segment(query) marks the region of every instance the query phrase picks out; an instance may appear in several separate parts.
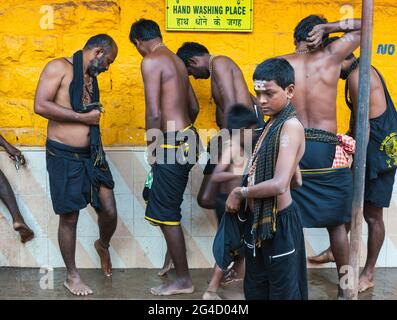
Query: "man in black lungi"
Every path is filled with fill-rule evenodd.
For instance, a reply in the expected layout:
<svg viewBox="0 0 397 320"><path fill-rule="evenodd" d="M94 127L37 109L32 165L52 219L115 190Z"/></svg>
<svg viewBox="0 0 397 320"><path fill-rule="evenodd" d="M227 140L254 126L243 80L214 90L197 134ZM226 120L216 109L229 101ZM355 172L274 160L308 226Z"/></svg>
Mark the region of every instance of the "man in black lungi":
<svg viewBox="0 0 397 320"><path fill-rule="evenodd" d="M358 291L363 292L375 285L374 280L375 265L385 237L385 227L383 219L383 208L390 207L397 165L397 150L395 146L397 142L397 113L383 77L375 67L371 67L370 90L369 119L370 126L369 131L369 138L367 152L364 203L363 214L368 226L367 257L364 269L360 273ZM357 112L358 100L359 68L359 60L351 53L342 64L341 78L345 80L345 95L346 103L352 112L349 132L355 136L355 121ZM316 263L334 262L334 257L330 248L315 257L309 257L309 261ZM332 43L339 38L330 38L327 42ZM350 224L346 224L347 230L350 231Z"/></svg>
<svg viewBox="0 0 397 320"><path fill-rule="evenodd" d="M99 124L102 107L100 103L97 75L107 70L117 55L117 45L109 35L99 34L89 39L83 49L76 52L72 57L55 59L47 64L40 77L35 98L34 108L36 113L49 120L48 125L46 149L47 169L49 176L51 197L54 211L60 217L59 224L58 237L60 249L67 269L67 278L64 285L74 295L85 295L92 294L92 290L83 282L76 268L75 261L76 237L76 228L80 210L86 207L90 203L95 209L98 214L99 238L94 245L100 257L102 269L105 275L110 277L112 273L109 249L110 241L115 231L117 223L117 214L115 200L113 191L114 183L102 146Z"/></svg>
<svg viewBox="0 0 397 320"><path fill-rule="evenodd" d="M344 224L351 220L352 192L352 174L348 165L338 166L334 164L337 152L342 145L337 135L336 107L337 85L343 60L358 47L360 42L361 20L355 19L330 23L323 17L312 15L301 20L295 29L294 36L296 51L283 57L289 61L295 70L296 88L293 100L299 119L305 127L306 146L305 153L300 163L303 179L303 187L292 191L294 199L301 209L303 225L310 228L328 228L332 250L335 256L339 278L343 276L340 269L349 263L349 248L347 234ZM324 48L323 42L331 32L346 32L341 38ZM339 287L338 297L343 298L346 292Z"/></svg>

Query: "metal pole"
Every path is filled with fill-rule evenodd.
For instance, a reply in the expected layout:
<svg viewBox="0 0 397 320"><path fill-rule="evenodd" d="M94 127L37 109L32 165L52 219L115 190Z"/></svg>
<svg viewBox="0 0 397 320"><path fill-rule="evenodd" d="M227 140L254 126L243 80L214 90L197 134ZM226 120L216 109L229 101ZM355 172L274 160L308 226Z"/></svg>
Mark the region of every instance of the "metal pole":
<svg viewBox="0 0 397 320"><path fill-rule="evenodd" d="M368 139L369 113L370 79L371 56L372 48L373 10L373 0L363 0L362 5L362 24L360 53L359 76L358 101L358 108L356 120L356 152L354 162L354 182L353 186L354 190L352 209L352 215L350 239L350 250L349 263L353 270L354 280L352 289L349 285L348 296L350 300L358 300L358 287L360 255L360 248L362 228L364 191L366 162L366 156ZM349 277L350 282L352 277Z"/></svg>

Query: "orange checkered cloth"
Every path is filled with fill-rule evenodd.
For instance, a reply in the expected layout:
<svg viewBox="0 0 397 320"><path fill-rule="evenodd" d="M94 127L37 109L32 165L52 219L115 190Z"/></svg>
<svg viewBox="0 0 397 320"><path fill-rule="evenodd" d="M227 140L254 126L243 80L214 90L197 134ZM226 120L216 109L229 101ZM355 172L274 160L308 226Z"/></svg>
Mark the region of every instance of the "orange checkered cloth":
<svg viewBox="0 0 397 320"><path fill-rule="evenodd" d="M356 146L356 141L351 137L347 135L341 134L337 134L337 137L340 143L340 144L336 146L335 156L334 159L332 167L333 168L350 167L352 162L352 156L355 152Z"/></svg>

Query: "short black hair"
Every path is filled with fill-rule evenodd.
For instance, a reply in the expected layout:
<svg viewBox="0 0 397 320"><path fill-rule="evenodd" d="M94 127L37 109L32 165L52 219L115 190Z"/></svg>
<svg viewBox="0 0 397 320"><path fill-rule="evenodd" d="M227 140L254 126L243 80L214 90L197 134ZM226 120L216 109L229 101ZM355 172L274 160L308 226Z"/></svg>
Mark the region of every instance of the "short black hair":
<svg viewBox="0 0 397 320"><path fill-rule="evenodd" d="M314 26L321 24L324 24L328 22L326 18L322 16L316 15L310 15L299 22L294 31L294 38L296 41L298 43L302 41L307 41L308 35L312 30ZM328 34L323 36L323 41L327 39L328 38Z"/></svg>
<svg viewBox="0 0 397 320"><path fill-rule="evenodd" d="M287 60L283 58L272 58L264 61L257 66L254 72L253 76L253 80L275 81L277 85L281 87L282 89L286 89L289 85L295 84L295 73L293 68Z"/></svg>
<svg viewBox="0 0 397 320"><path fill-rule="evenodd" d="M135 44L136 40L145 41L151 40L157 38L162 38L161 32L159 26L155 21L142 18L131 25L130 33L129 38L131 42Z"/></svg>
<svg viewBox="0 0 397 320"><path fill-rule="evenodd" d="M177 54L183 61L186 67L189 67L189 59L190 59L194 56L202 56L209 53L208 49L205 46L195 42L186 42L178 49Z"/></svg>
<svg viewBox="0 0 397 320"><path fill-rule="evenodd" d="M330 44L339 39L341 38L339 37L334 36L336 37L331 37L325 40L323 43L324 48L328 46ZM351 53L344 59L346 60L350 60L354 58L356 58L354 54L352 53Z"/></svg>
<svg viewBox="0 0 397 320"><path fill-rule="evenodd" d="M99 34L90 38L85 45L83 49L85 50L89 50L98 47L102 48L107 53L112 49L117 48L116 42L113 39L113 38L106 34Z"/></svg>
<svg viewBox="0 0 397 320"><path fill-rule="evenodd" d="M249 109L247 106L240 104L234 104L230 109L227 114L227 129L230 131L234 129L239 129L253 127L251 126L257 125L258 121L256 115L254 111Z"/></svg>

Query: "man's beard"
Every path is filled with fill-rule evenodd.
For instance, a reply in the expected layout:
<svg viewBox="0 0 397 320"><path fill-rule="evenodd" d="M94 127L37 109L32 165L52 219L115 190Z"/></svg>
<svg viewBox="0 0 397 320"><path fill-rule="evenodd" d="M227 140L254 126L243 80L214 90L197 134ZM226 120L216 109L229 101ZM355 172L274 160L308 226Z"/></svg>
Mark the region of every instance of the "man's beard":
<svg viewBox="0 0 397 320"><path fill-rule="evenodd" d="M92 77L96 77L102 72L106 71L106 68L103 67L104 61L104 57L100 58L95 58L92 60L91 61L88 68L88 72Z"/></svg>

